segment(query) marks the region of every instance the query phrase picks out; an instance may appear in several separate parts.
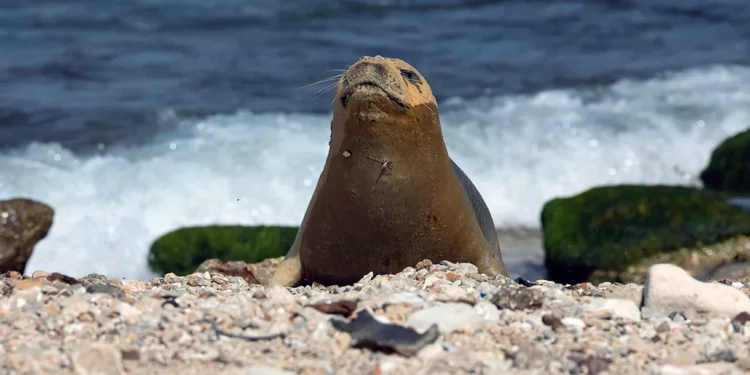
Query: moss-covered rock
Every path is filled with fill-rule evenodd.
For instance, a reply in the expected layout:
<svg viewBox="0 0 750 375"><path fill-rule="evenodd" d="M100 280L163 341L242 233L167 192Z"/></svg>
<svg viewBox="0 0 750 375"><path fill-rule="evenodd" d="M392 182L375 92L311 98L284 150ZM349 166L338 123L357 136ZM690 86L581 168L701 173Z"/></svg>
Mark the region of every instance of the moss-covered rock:
<svg viewBox="0 0 750 375"><path fill-rule="evenodd" d="M218 259L225 262L232 261L243 261L249 263L256 263L268 258L272 258L285 255L293 243L298 230L298 227L274 226L205 226L182 228L163 235L152 244L148 260L151 270L161 274L172 272L178 275L184 275L194 272L199 265L209 259Z"/></svg>
<svg viewBox="0 0 750 375"><path fill-rule="evenodd" d="M712 153L708 166L702 172L700 177L705 187L709 189L736 192L750 192L750 130L746 130L723 141Z"/></svg>
<svg viewBox="0 0 750 375"><path fill-rule="evenodd" d="M575 283L586 281L594 270L621 272L653 256L687 247L694 248L706 244L712 244L742 234L750 234L750 214L725 202L730 196L726 193L688 187L659 185L650 186L620 185L594 188L574 196L554 199L544 205L541 216L545 254L545 265L550 279L558 282Z"/></svg>

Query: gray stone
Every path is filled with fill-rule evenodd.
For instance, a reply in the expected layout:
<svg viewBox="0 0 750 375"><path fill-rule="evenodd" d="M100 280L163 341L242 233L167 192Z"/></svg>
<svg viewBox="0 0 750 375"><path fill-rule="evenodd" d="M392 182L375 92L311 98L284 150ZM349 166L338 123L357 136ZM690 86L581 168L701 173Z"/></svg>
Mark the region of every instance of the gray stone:
<svg viewBox="0 0 750 375"><path fill-rule="evenodd" d="M71 360L76 373L80 375L124 375L125 373L122 363L122 358L121 351L113 345L105 344L92 344L73 353Z"/></svg>
<svg viewBox="0 0 750 375"><path fill-rule="evenodd" d="M286 371L267 365L252 365L243 369L241 375L292 375L294 373Z"/></svg>
<svg viewBox="0 0 750 375"><path fill-rule="evenodd" d="M425 332L431 325L436 324L441 333L447 333L459 330L467 329L471 330L483 325L485 321L470 304L459 303L444 303L436 306L416 311L409 316L404 325L412 328L420 332Z"/></svg>
<svg viewBox="0 0 750 375"><path fill-rule="evenodd" d="M570 331L576 333L583 331L586 325L585 324L582 320L577 318L571 317L567 317L562 319L561 318L561 323Z"/></svg>
<svg viewBox="0 0 750 375"><path fill-rule="evenodd" d="M622 299L606 298L604 299L598 298L592 300L585 308L590 310L599 311L603 310L607 311L611 311L614 317L619 317L631 321L637 321L641 320L641 312L633 301L628 299Z"/></svg>
<svg viewBox="0 0 750 375"><path fill-rule="evenodd" d="M657 307L647 306L643 306L641 309L641 313L642 319L647 320L652 318L656 318L665 317L669 315L668 311L662 307L656 306Z"/></svg>

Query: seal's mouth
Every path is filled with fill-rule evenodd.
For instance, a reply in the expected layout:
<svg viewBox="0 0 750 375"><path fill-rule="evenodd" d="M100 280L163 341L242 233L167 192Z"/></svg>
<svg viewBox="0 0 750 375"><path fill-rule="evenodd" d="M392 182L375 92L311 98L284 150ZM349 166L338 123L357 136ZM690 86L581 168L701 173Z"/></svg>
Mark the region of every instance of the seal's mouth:
<svg viewBox="0 0 750 375"><path fill-rule="evenodd" d="M378 91L386 96L395 104L399 107L405 110L409 108L407 105L397 98L392 95L386 90L375 82L367 81L349 87L341 93L340 98L342 105L346 108L352 95L360 90L367 90L370 92Z"/></svg>

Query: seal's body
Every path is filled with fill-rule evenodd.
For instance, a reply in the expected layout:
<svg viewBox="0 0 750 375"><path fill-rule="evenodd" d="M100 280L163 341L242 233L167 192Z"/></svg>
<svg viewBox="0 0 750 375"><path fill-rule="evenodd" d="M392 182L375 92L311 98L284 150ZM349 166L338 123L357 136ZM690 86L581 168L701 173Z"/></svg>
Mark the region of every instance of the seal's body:
<svg viewBox="0 0 750 375"><path fill-rule="evenodd" d="M294 244L271 281L271 285L291 286L313 282L343 285L354 283L367 273L382 274L396 273L425 259L439 262L443 260L472 263L489 276L508 275L503 263L493 221L485 203L468 177L449 157L443 138L435 99L427 82L414 68L401 60L378 57L365 57L354 63L340 79L335 103L329 154Z"/></svg>

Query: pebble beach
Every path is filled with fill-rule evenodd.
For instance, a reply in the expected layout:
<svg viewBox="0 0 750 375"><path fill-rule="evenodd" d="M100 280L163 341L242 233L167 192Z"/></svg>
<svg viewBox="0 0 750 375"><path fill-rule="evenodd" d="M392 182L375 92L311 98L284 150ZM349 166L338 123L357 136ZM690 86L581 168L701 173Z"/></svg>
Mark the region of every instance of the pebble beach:
<svg viewBox="0 0 750 375"><path fill-rule="evenodd" d="M225 375L280 374L743 374L750 371L750 314L741 311L750 292L750 278L702 283L682 274L674 265L651 273L648 285L615 283L563 285L543 280L533 281L481 275L472 264L422 262L395 275L369 275L350 286L263 287L279 259L271 259L254 268L259 284L250 284L242 277L200 271L183 277L170 274L148 281L110 280L98 274L76 279L61 274L37 271L26 277L12 271L0 277L0 374L220 374ZM746 300L717 307L699 301L705 287L717 288L710 300L722 304L723 293ZM681 289L696 291L687 301L663 293L679 289L668 283L682 284Z"/></svg>

